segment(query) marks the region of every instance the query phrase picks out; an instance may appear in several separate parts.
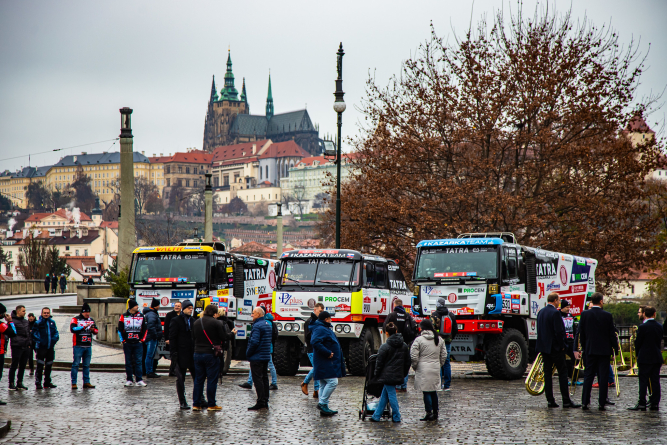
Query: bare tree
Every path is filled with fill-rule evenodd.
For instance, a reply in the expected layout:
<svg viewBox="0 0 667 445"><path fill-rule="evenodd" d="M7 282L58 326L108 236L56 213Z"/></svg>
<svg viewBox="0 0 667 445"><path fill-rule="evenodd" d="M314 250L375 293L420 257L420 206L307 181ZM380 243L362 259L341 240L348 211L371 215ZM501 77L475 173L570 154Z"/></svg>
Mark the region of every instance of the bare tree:
<svg viewBox="0 0 667 445"><path fill-rule="evenodd" d="M137 238L147 245L152 246L172 246L189 237L187 230L179 225L170 212L162 217L153 219L143 218L137 219L135 223Z"/></svg>

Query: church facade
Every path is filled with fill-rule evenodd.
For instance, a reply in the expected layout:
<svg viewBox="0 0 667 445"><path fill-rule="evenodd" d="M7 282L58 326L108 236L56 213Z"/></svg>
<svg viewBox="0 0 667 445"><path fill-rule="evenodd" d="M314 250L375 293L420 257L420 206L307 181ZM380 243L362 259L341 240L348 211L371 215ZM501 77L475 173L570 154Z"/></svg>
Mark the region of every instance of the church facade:
<svg viewBox="0 0 667 445"><path fill-rule="evenodd" d="M271 79L269 74L268 91L264 116L250 114L244 78L240 96L235 86L235 81L232 69L231 56L228 52L227 68L224 79L224 87L217 93L214 76L206 116L203 143L203 150L210 153L217 147L269 139L274 142L294 141L302 148L314 156L321 153L321 142L318 129L312 122L306 109L280 114L274 114L274 107L271 86Z"/></svg>

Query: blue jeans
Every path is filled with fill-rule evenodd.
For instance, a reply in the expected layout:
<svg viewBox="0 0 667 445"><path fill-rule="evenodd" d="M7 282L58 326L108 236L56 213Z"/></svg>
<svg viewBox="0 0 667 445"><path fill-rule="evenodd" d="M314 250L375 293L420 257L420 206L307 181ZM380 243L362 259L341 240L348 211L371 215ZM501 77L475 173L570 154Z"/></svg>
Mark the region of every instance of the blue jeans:
<svg viewBox="0 0 667 445"><path fill-rule="evenodd" d="M401 422L401 416L399 408L398 401L396 395L396 390L395 386L391 385L384 385L382 393L374 413L372 417L374 420L379 421L385 406L389 403L391 407L392 413L392 417L393 421L397 422Z"/></svg>
<svg viewBox="0 0 667 445"><path fill-rule="evenodd" d="M450 359L451 344L446 344L447 354L447 358L445 363L441 369L441 383L443 388L446 389L450 387L451 383L451 368Z"/></svg>
<svg viewBox="0 0 667 445"><path fill-rule="evenodd" d="M430 392L423 392L423 396L424 404L426 412L439 411L437 393L434 391Z"/></svg>
<svg viewBox="0 0 667 445"><path fill-rule="evenodd" d="M147 340L146 343L147 350L145 362L146 373L149 374L155 373L153 368L154 364L154 359L156 348L157 348L158 340Z"/></svg>
<svg viewBox="0 0 667 445"><path fill-rule="evenodd" d="M220 367L220 360L212 354L194 353L195 379L193 393L193 406L200 407L204 384L204 380L207 380L206 393L209 407L216 406L215 398L217 387L217 383Z"/></svg>
<svg viewBox="0 0 667 445"><path fill-rule="evenodd" d="M610 363L609 370L608 384L615 383L614 378L613 368L612 367Z"/></svg>
<svg viewBox="0 0 667 445"><path fill-rule="evenodd" d="M402 385L399 385L394 388L396 389L407 389L407 387L409 375L405 375L407 376L405 377Z"/></svg>
<svg viewBox="0 0 667 445"><path fill-rule="evenodd" d="M90 378L89 374L90 368L90 364L92 356L92 347L74 346L73 349L73 361L71 371L71 380L72 384L77 384L78 371L79 363L83 360L83 383L90 383Z"/></svg>
<svg viewBox="0 0 667 445"><path fill-rule="evenodd" d="M314 366L313 366L305 378L303 382L304 383L308 384L312 380L314 373ZM317 391L319 390L319 381L315 379L314 386L314 390ZM311 367L313 364L313 357L314 353L308 353L309 361L310 359Z"/></svg>
<svg viewBox="0 0 667 445"><path fill-rule="evenodd" d="M331 395L337 387L338 383L338 378L332 378L330 379L323 379L319 381L320 388L319 395L319 404L327 406Z"/></svg>
<svg viewBox="0 0 667 445"><path fill-rule="evenodd" d="M133 373L137 382L142 381L142 366L141 366L143 351L143 346L141 342L129 344L127 342L123 344L123 348L125 357L125 362L126 376L128 381L133 381Z"/></svg>
<svg viewBox="0 0 667 445"><path fill-rule="evenodd" d="M271 384L273 385L277 385L277 373L275 369L275 367L272 360L272 354L268 363L268 368L271 375ZM247 382L248 384L252 385L253 383L252 376L252 372L249 372L249 376Z"/></svg>

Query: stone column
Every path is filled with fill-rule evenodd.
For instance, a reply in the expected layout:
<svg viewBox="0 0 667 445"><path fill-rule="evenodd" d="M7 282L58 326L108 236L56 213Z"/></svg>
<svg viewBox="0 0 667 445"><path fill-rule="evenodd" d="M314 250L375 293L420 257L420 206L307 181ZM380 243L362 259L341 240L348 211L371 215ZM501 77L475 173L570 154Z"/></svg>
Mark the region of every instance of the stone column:
<svg viewBox="0 0 667 445"><path fill-rule="evenodd" d="M209 243L213 243L212 226L212 188L211 181L212 173L206 173L205 176L206 179L204 195L205 203L205 227L204 242Z"/></svg>
<svg viewBox="0 0 667 445"><path fill-rule="evenodd" d="M119 234L118 259L119 271L130 268L131 264L132 253L136 245L134 201L133 145L133 137L131 127L131 119L132 109L126 107L119 110L121 114L120 155L120 177L121 205L125 212L119 222Z"/></svg>

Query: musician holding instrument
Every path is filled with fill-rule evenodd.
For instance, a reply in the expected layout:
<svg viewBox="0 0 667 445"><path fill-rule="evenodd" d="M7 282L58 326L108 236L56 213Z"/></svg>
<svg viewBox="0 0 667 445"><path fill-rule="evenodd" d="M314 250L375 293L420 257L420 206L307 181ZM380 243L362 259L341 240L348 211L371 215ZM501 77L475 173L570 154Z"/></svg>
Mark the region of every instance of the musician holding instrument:
<svg viewBox="0 0 667 445"><path fill-rule="evenodd" d="M570 302L564 299L560 303L560 310L564 325L566 338L565 341L565 349L567 370L568 376L572 376L574 368L574 318L570 312Z"/></svg>
<svg viewBox="0 0 667 445"><path fill-rule="evenodd" d="M564 408L577 408L581 406L571 401L569 394L567 369L565 361L566 334L563 319L560 313L560 299L557 293L553 292L548 295L546 306L538 312L536 352L541 353L543 358L544 380L544 388L549 408L554 408L559 406L555 401L553 393L553 386L551 370L555 366L558 373L560 390Z"/></svg>
<svg viewBox="0 0 667 445"><path fill-rule="evenodd" d="M603 293L597 292L592 295L590 309L582 313L580 320L578 332L583 350L585 367L584 376L584 382L582 394L582 409L589 409L592 388L596 373L600 382L608 381L611 354L619 350L612 314L603 310ZM599 385L599 410L605 410L605 406L608 402L608 385Z"/></svg>
<svg viewBox="0 0 667 445"><path fill-rule="evenodd" d="M639 401L635 406L627 409L635 411L646 411L647 406L646 399L647 390L650 384L651 394L649 401L651 410L655 411L659 410L659 404L661 396L660 381L660 370L663 363L661 348L661 343L663 335L663 328L655 319L656 309L650 306L644 308L644 319L638 328L634 345L637 357L637 361L639 373Z"/></svg>

